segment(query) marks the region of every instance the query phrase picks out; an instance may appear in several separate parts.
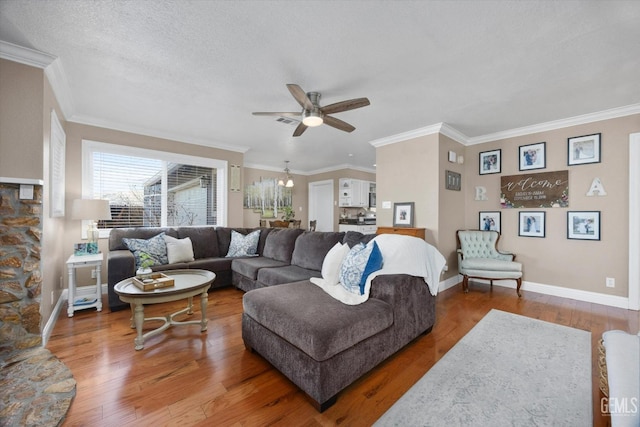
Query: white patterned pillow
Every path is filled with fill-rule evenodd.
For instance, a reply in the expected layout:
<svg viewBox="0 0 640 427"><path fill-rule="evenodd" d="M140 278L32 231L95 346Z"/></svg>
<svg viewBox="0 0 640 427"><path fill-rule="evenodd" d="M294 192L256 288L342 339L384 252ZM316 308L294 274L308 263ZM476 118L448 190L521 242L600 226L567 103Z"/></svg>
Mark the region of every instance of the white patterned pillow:
<svg viewBox="0 0 640 427"><path fill-rule="evenodd" d="M253 256L257 256L257 250L260 234L260 230L256 230L246 235L246 236L232 229L231 236L231 241L228 253L227 253L226 257Z"/></svg>
<svg viewBox="0 0 640 427"><path fill-rule="evenodd" d="M190 238L179 239L165 235L164 238L166 243L168 262L171 264L182 262L189 262L194 261L194 255L192 242Z"/></svg>
<svg viewBox="0 0 640 427"><path fill-rule="evenodd" d="M165 233L163 232L149 239L143 239L123 238L123 244L133 253L136 264L136 268L139 268L142 261L141 257L142 253L147 253L153 262L153 265L163 265L168 263L167 248L164 238Z"/></svg>
<svg viewBox="0 0 640 427"><path fill-rule="evenodd" d="M364 245L363 243L359 243L352 247L342 263L340 270L340 284L349 292L356 294L361 295L361 291L360 282L371 253L373 249L373 245Z"/></svg>

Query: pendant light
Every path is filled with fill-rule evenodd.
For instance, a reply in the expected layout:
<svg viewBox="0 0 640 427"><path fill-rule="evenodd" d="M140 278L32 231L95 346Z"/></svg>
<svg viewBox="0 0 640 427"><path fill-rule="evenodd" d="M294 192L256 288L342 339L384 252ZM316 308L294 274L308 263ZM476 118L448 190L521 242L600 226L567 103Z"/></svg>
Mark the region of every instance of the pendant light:
<svg viewBox="0 0 640 427"><path fill-rule="evenodd" d="M293 187L294 183L290 175L290 171L288 167L289 160L285 160L285 167L284 172L286 173L286 177L285 179L281 178L278 180L278 186L283 186L289 188ZM286 183L285 181L286 178Z"/></svg>

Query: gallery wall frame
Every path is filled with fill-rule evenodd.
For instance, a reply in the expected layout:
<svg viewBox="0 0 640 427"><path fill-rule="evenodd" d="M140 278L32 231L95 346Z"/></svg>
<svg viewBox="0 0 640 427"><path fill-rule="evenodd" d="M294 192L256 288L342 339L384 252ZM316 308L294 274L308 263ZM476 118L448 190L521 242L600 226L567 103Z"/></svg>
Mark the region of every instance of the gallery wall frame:
<svg viewBox="0 0 640 427"><path fill-rule="evenodd" d="M479 153L479 174L482 175L488 174L501 173L501 149L497 149L495 150L487 151Z"/></svg>
<svg viewBox="0 0 640 427"><path fill-rule="evenodd" d="M532 237L545 238L546 223L546 211L520 211L518 225L519 223L518 235L522 237Z"/></svg>
<svg viewBox="0 0 640 427"><path fill-rule="evenodd" d="M594 240L599 241L601 238L601 211L567 211L567 239L588 240Z"/></svg>
<svg viewBox="0 0 640 427"><path fill-rule="evenodd" d="M479 211L479 224L478 229L485 231L496 231L501 234L501 211Z"/></svg>
<svg viewBox="0 0 640 427"><path fill-rule="evenodd" d="M542 169L546 168L546 142L539 142L539 143L524 145L519 147L519 170L521 171L538 169Z"/></svg>
<svg viewBox="0 0 640 427"><path fill-rule="evenodd" d="M601 163L601 133L568 138L568 166L597 163Z"/></svg>
<svg viewBox="0 0 640 427"><path fill-rule="evenodd" d="M394 227L406 227L410 228L414 226L414 202L402 202L400 203L394 203L394 207L393 224Z"/></svg>

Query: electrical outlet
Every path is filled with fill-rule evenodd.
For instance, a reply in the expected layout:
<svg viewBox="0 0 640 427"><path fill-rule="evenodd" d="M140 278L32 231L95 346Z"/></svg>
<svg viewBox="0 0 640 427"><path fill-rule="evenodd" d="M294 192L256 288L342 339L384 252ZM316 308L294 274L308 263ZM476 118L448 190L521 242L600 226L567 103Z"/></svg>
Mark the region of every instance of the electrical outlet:
<svg viewBox="0 0 640 427"><path fill-rule="evenodd" d="M96 278L96 269L92 269L91 272L91 278L94 279Z"/></svg>
<svg viewBox="0 0 640 427"><path fill-rule="evenodd" d="M51 291L51 305L55 304L54 303L54 291Z"/></svg>
<svg viewBox="0 0 640 427"><path fill-rule="evenodd" d="M607 277L606 280L606 287L613 288L615 287L615 278L611 278Z"/></svg>

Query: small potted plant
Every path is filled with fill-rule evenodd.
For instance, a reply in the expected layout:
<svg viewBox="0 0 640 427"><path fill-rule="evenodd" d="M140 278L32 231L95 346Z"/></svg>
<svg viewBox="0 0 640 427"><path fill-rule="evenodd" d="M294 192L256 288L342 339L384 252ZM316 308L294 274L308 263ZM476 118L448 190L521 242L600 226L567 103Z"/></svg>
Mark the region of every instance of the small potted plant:
<svg viewBox="0 0 640 427"><path fill-rule="evenodd" d="M287 222L289 222L295 217L295 213L292 207L290 206L286 206L282 208L283 214L281 218L283 220Z"/></svg>
<svg viewBox="0 0 640 427"><path fill-rule="evenodd" d="M140 255L140 265L136 272L136 276L143 281L147 280L151 280L151 276L153 272L150 267L154 265L154 261L152 257L146 252L142 252Z"/></svg>

